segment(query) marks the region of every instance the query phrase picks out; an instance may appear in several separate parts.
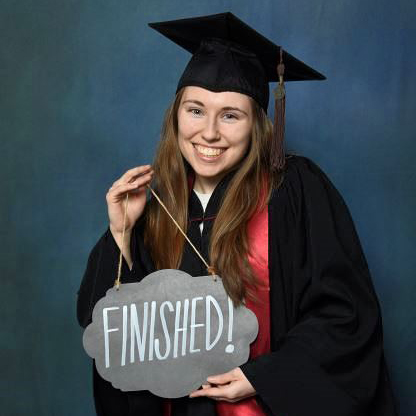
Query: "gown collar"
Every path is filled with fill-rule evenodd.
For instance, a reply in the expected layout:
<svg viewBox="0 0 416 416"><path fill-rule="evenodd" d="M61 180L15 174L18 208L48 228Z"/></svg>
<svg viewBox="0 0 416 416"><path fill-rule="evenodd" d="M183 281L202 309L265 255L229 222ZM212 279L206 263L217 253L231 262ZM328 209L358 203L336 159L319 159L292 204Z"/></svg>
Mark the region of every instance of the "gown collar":
<svg viewBox="0 0 416 416"><path fill-rule="evenodd" d="M208 202L208 204L204 213L202 205L197 195L192 189L194 181L193 174L188 177L189 191L187 235L204 259L209 262L209 242L214 221L222 203L223 197L228 186L235 174L236 169L227 173L216 186ZM202 276L207 274L206 266L197 255L189 244L185 241L183 251L182 260L179 269L186 272L192 276ZM200 224L204 220L204 226L201 235Z"/></svg>
<svg viewBox="0 0 416 416"><path fill-rule="evenodd" d="M208 202L205 212L204 211L201 203L193 188L195 180L195 176L194 172L191 172L188 177L189 193L188 220L190 222L195 222L199 225L201 221L206 221L215 219L223 198L225 191L237 171L234 169L226 174L215 187Z"/></svg>

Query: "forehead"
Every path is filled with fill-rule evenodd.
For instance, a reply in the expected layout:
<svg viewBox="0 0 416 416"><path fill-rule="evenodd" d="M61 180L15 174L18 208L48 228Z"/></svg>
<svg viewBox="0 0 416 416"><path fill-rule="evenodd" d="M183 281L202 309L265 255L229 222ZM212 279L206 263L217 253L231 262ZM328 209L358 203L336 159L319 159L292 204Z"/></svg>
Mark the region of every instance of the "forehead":
<svg viewBox="0 0 416 416"><path fill-rule="evenodd" d="M250 99L247 95L236 92L227 91L221 92L214 92L201 87L193 86L188 86L184 88L184 92L182 96L182 102L189 100L194 100L199 101L206 106L220 106L218 107L233 106L243 107L246 109L250 109Z"/></svg>

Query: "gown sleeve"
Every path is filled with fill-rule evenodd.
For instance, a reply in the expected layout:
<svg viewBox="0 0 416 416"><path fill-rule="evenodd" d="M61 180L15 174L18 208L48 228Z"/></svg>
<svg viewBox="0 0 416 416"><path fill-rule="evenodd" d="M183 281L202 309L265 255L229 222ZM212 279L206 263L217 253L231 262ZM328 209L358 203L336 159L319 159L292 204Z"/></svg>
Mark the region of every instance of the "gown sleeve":
<svg viewBox="0 0 416 416"><path fill-rule="evenodd" d="M275 416L396 416L384 359L381 311L364 254L349 211L342 197L323 171L310 158L295 156L290 163L282 186L274 192L268 209L274 218L271 225L276 228L270 229L269 249L273 264L269 264L272 289L271 301L272 313L272 352L252 360L241 366L242 371L255 389L261 400ZM278 310L281 316L274 316Z"/></svg>
<svg viewBox="0 0 416 416"><path fill-rule="evenodd" d="M112 287L117 277L120 250L112 235L109 226L96 244L89 255L87 265L78 291L77 308L77 316L80 326L84 328L91 323L93 309L97 301L101 298L105 296L106 291ZM152 271L153 266L148 252L145 250L142 238L142 222L138 221L133 228L130 243L130 250L133 263L131 271L124 257L122 258L121 281L123 283L137 282Z"/></svg>

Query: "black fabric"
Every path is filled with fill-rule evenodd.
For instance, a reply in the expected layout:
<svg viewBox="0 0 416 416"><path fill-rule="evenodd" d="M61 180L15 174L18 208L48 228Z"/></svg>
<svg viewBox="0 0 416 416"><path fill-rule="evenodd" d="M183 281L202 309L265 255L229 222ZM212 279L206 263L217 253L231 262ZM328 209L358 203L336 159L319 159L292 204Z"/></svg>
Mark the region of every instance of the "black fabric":
<svg viewBox="0 0 416 416"><path fill-rule="evenodd" d="M269 98L269 89L268 82L278 81L277 66L280 56L280 47L263 36L231 13L227 12L218 14L160 22L149 23L149 26L161 33L169 39L193 54L178 83L177 90L189 85L198 86L215 92L228 91L233 91L245 94L256 100L267 114ZM284 81L312 80L324 80L325 76L314 70L285 51L283 51L283 60L285 67Z"/></svg>
<svg viewBox="0 0 416 416"><path fill-rule="evenodd" d="M116 416L138 416L142 415L151 416L161 416L163 413L163 400L147 391L138 391L126 393L114 388L111 383L101 378L97 371L95 365L93 365L93 383L94 401L97 415Z"/></svg>
<svg viewBox="0 0 416 416"><path fill-rule="evenodd" d="M226 189L236 171L231 171L218 183L211 196L204 212L202 205L197 195L193 190L190 194L188 209L188 215L189 217L187 235L203 257L204 259L208 259L209 244L212 227L216 214L218 211ZM189 244L185 243L180 269L188 273L192 276L199 276L208 274L205 266L198 256ZM201 235L200 227L201 221L204 221L204 227Z"/></svg>
<svg viewBox="0 0 416 416"><path fill-rule="evenodd" d="M198 86L215 92L228 91L238 92L252 97L267 112L269 100L269 86L265 71L263 67L255 54L243 48L236 43L215 38L206 38L201 41L201 45L197 51L192 57L185 69L178 83L176 92L186 86Z"/></svg>
<svg viewBox="0 0 416 416"><path fill-rule="evenodd" d="M241 366L242 370L257 392L260 401L271 416L396 416L397 412L384 356L381 310L354 224L344 200L325 174L315 163L306 157L292 156L287 158L287 168L282 185L274 191L269 206L269 253L271 320L271 352ZM108 228L91 252L78 295L78 321L84 328L91 320L92 309L96 302L115 281L119 250ZM113 388L94 372L94 391L98 415L113 416L129 414L161 414L161 400L148 392L125 393ZM134 268L130 271L123 259L122 282L137 281L152 271L152 262L144 248L141 236L142 221L138 221L134 229L131 244ZM190 399L186 397L173 400L174 416L191 415L215 415L215 403L207 399ZM181 268L193 275L205 274L204 264L186 248ZM206 216L214 216L232 174L229 174L215 189L207 207ZM209 240L210 221L205 221L204 232L201 239L198 221L191 221L188 235L204 250ZM190 199L190 218L200 218L203 209L193 192Z"/></svg>

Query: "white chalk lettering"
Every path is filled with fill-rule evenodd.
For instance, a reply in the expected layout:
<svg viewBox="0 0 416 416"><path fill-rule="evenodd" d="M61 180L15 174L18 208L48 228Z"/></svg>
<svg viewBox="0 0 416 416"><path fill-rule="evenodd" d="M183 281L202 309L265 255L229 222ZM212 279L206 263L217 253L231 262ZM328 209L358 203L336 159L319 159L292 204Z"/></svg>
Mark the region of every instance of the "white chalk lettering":
<svg viewBox="0 0 416 416"><path fill-rule="evenodd" d="M154 328L155 322L156 306L156 302L152 300L151 305L151 316L150 325L149 344L149 361L153 360L154 340Z"/></svg>
<svg viewBox="0 0 416 416"><path fill-rule="evenodd" d="M114 332L120 330L117 328L108 329L108 311L114 310L118 310L120 308L118 307L109 307L103 309L103 326L104 336L105 358L105 365L107 369L110 365L110 361L109 356L110 355L109 348L109 332Z"/></svg>
<svg viewBox="0 0 416 416"><path fill-rule="evenodd" d="M127 312L128 308L126 304L123 307L123 332L122 345L122 349L121 366L125 366L126 357L127 341L127 316Z"/></svg>
<svg viewBox="0 0 416 416"><path fill-rule="evenodd" d="M223 312L219 303L213 296L208 295L204 297L200 296L189 299L178 300L174 304L170 301L165 301L160 304L155 301L143 302L140 306L135 304L103 308L103 330L106 368L111 366L116 349L120 355L117 359L122 367L132 363L182 357L188 354L200 353L205 348L206 352L212 350L219 342L223 333L228 342L225 348L226 353L234 353L233 336L233 304L228 298L228 314ZM119 309L123 312L114 315L109 326L109 313ZM120 335L110 337L109 334L120 330ZM196 332L200 327L205 327L205 331ZM113 348L116 341L121 349ZM227 330L223 330L226 324ZM226 316L227 322L223 321ZM130 357L128 364L128 353ZM130 355L127 349L130 348Z"/></svg>
<svg viewBox="0 0 416 416"><path fill-rule="evenodd" d="M170 301L166 301L161 304L160 309L160 316L162 327L164 333L166 345L166 350L164 355L163 356L160 354L159 343L159 339L156 338L154 342L155 354L158 360L165 360L168 356L170 352L170 339L168 330L165 317L164 314L164 310L165 306L168 306L170 312L173 312L174 310L172 303Z"/></svg>
<svg viewBox="0 0 416 416"><path fill-rule="evenodd" d="M183 325L182 327L178 326L180 325L181 305L181 301L177 301L176 304L175 327L174 330L174 341L173 358L177 358L178 354L179 332L182 332L182 355L185 355L186 347L187 322L188 318L189 299L185 299L184 304L184 308Z"/></svg>
<svg viewBox="0 0 416 416"><path fill-rule="evenodd" d="M223 327L223 315L220 306L217 301L213 296L209 295L206 298L206 350L208 351L212 349L219 340L222 333ZM212 343L210 343L211 323L211 303L215 307L218 317L218 329L216 337Z"/></svg>
<svg viewBox="0 0 416 416"><path fill-rule="evenodd" d="M184 331L183 329L182 340L182 356L185 356L186 352L187 339L186 334L187 336L188 317L189 303L189 299L185 299L184 304L184 310L183 325Z"/></svg>
<svg viewBox="0 0 416 416"><path fill-rule="evenodd" d="M143 320L142 329L142 335L140 332L138 320L137 310L135 304L131 304L130 308L131 338L130 363L134 362L135 349L136 339L139 353L139 360L144 361L146 343L148 314L148 302L144 302Z"/></svg>
<svg viewBox="0 0 416 416"><path fill-rule="evenodd" d="M197 297L192 299L191 308L191 316L190 335L190 339L189 352L192 353L198 352L200 351L199 347L198 349L194 348L195 338L195 328L197 327L201 327L206 326L202 323L197 324L195 323L196 307L196 302L200 300L203 300L203 297Z"/></svg>
<svg viewBox="0 0 416 416"><path fill-rule="evenodd" d="M177 357L178 343L178 332L184 329L179 328L180 320L181 301L177 301L176 304L175 324L174 335L174 340L173 357L175 358Z"/></svg>
<svg viewBox="0 0 416 416"><path fill-rule="evenodd" d="M229 343L226 347L225 350L226 353L233 353L234 351L234 345L230 342L232 342L233 324L233 303L230 297L228 297L228 308L229 312L228 327L228 335L227 339Z"/></svg>

